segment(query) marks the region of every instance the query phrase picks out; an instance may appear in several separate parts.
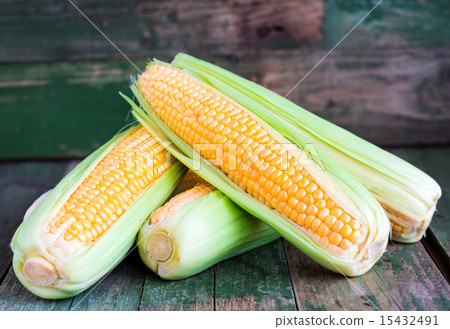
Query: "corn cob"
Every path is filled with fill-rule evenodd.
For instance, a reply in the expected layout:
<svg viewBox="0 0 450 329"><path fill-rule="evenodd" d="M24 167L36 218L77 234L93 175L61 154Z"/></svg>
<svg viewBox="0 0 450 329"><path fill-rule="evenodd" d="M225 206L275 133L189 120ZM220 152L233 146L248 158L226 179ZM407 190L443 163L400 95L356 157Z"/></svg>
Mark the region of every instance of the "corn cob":
<svg viewBox="0 0 450 329"><path fill-rule="evenodd" d="M115 137L83 161L72 171L51 191L37 200L25 215L25 219L16 232L11 244L14 254L13 265L15 273L23 285L33 293L41 297L51 299L66 298L80 293L98 280L122 259L131 246L140 227L149 214L166 199L182 179L185 169L178 161L173 162L168 157L168 152L143 127L134 127Z"/></svg>
<svg viewBox="0 0 450 329"><path fill-rule="evenodd" d="M131 88L145 111L127 99L134 108L133 113L142 124L160 138L168 138L176 145L169 145L168 150L186 165L220 190L244 209L264 221L284 237L319 263L331 270L353 276L366 272L382 254L386 247L389 230L387 218L381 207L362 185L325 155L308 149L306 141L292 133L292 127L276 117L271 118L273 127L263 120L263 116L258 116L252 107L245 108L207 84L201 82L188 73L161 62L155 62L140 76L138 85Z"/></svg>
<svg viewBox="0 0 450 329"><path fill-rule="evenodd" d="M278 234L267 225L253 217L235 204L221 192L207 183L201 183L193 188L175 196L163 206L157 209L143 225L139 232L137 240L140 256L145 264L162 278L171 280L182 279L196 274L223 260L237 255L263 245L278 238Z"/></svg>
<svg viewBox="0 0 450 329"><path fill-rule="evenodd" d="M391 222L392 234L392 239L401 242L414 242L420 240L429 225L435 210L437 202L441 195L441 190L439 186L431 177L412 165L388 152L325 120L307 111L277 94L259 85L214 65L185 54L178 54L171 65L188 71L199 79L234 99L244 107L261 107L261 112L269 118L272 112L294 126L295 133L310 141L320 150L326 154L357 178L374 196L386 211Z"/></svg>
<svg viewBox="0 0 450 329"><path fill-rule="evenodd" d="M189 170L183 178L182 180L173 193L175 195L179 194L187 190L205 182L200 176L196 175L193 171Z"/></svg>

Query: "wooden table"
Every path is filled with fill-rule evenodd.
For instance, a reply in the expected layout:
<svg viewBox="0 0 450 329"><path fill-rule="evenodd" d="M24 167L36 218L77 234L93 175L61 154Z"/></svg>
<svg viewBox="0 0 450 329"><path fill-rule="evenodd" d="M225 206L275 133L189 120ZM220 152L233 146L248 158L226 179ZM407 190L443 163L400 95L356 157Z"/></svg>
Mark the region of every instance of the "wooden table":
<svg viewBox="0 0 450 329"><path fill-rule="evenodd" d="M75 163L71 160L6 162L0 163L0 206L2 210L0 238L0 310L450 310L450 290L448 282L450 271L449 253L450 249L450 177L449 173L450 147L395 149L395 153L423 169L438 181L444 191L426 238L415 244L402 244L390 242L386 252L375 266L364 276L349 279L320 267L284 240L278 240L270 244L216 265L196 276L180 281L162 281L144 266L135 250L97 286L73 298L56 301L43 300L29 293L17 280L11 266L12 253L9 248L9 243L27 208L40 194L54 186Z"/></svg>

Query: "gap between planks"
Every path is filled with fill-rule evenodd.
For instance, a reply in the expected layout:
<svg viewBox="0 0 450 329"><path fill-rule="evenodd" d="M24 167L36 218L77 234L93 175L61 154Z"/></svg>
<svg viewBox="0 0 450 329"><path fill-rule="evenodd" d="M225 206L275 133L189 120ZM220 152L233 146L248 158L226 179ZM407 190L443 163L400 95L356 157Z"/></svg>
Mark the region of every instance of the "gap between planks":
<svg viewBox="0 0 450 329"><path fill-rule="evenodd" d="M420 240L425 249L428 254L436 265L439 270L449 284L450 284L450 258L448 254L443 247L439 240L434 233L432 229L428 228L426 232L426 235Z"/></svg>

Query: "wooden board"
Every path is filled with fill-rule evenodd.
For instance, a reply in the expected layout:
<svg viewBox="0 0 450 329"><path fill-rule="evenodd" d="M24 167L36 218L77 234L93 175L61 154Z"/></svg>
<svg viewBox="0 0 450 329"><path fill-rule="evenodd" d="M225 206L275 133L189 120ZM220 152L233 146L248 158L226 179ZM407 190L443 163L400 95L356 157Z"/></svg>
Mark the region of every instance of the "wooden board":
<svg viewBox="0 0 450 329"><path fill-rule="evenodd" d="M129 107L119 95L119 90L127 92L130 74L138 73L128 63L122 61L105 63L75 63L10 65L1 67L0 71L3 76L0 83L0 106L2 110L2 119L0 123L0 138L1 158L45 157L56 156L85 156L114 136L131 119L128 112ZM143 66L146 61L141 61L138 65Z"/></svg>
<svg viewBox="0 0 450 329"><path fill-rule="evenodd" d="M147 274L141 299L139 310L145 310L149 311L153 310L158 311L183 310L193 311L194 310L214 310L214 278L213 267L194 276L183 280L173 281L164 281L149 270L147 270Z"/></svg>
<svg viewBox="0 0 450 329"><path fill-rule="evenodd" d="M429 49L370 51L354 51L336 50L287 97L307 109L379 145L406 145L417 144L450 143L450 116L448 94L450 79L447 71L450 66L450 49L440 48ZM128 122L134 119L130 117L128 104L117 94L120 90L129 95L129 76L139 73L126 61L42 64L27 64L0 66L0 106L2 113L0 124L0 158L81 156L87 154L108 140ZM271 52L231 59L227 57L208 58L218 64L255 81L283 95L287 94L326 53L322 51L281 51L276 53ZM146 61L135 61L139 67L144 67Z"/></svg>
<svg viewBox="0 0 450 329"><path fill-rule="evenodd" d="M66 160L58 162L48 162L0 163L0 209L2 209L2 215L0 221L1 228L0 233L0 279L4 276L12 257L12 252L9 246L13 235L15 231L20 224L26 211L36 198L53 187L60 179L67 164Z"/></svg>
<svg viewBox="0 0 450 329"><path fill-rule="evenodd" d="M61 300L47 300L38 297L29 292L19 281L16 277L11 267L0 287L0 311L44 311L57 310L68 311L72 302L72 298Z"/></svg>
<svg viewBox="0 0 450 329"><path fill-rule="evenodd" d="M106 310L129 311L136 310L139 308L145 277L146 269L144 265L140 260L139 256L136 250L135 250L115 268L98 282L81 294L74 297L71 305L70 310L82 311L95 310Z"/></svg>
<svg viewBox="0 0 450 329"><path fill-rule="evenodd" d="M156 0L116 2L98 0L86 2L73 1L129 58L156 56L168 58L172 55L181 51L203 55L240 55L267 50L305 48L330 49L363 17L375 6L378 1L342 0L337 1L309 0L262 0L258 1L238 0L228 1L218 0L188 1L174 0L161 2ZM68 2L39 1L35 0L27 2L12 2L2 9L0 20L0 39L9 47L4 47L0 53L0 62L33 61L54 61L122 58L119 52ZM426 46L449 45L448 33L450 13L446 2L441 0L413 1L385 0L340 46L348 49L401 48L420 45Z"/></svg>
<svg viewBox="0 0 450 329"><path fill-rule="evenodd" d="M34 296L23 287L16 278L11 266L12 252L9 246L13 235L15 231L22 221L25 212L35 199L45 192L52 188L61 178L68 163L67 161L47 162L39 162L24 162L0 163L0 208L2 209L0 236L0 310L29 310L46 309L50 310L55 309L68 309L70 303L48 302Z"/></svg>
<svg viewBox="0 0 450 329"><path fill-rule="evenodd" d="M295 310L296 308L289 276L286 260L280 239L270 244L218 264L216 268L215 289L216 310Z"/></svg>
<svg viewBox="0 0 450 329"><path fill-rule="evenodd" d="M286 252L297 304L299 310L447 310L450 306L450 287L423 247L420 243L411 245L390 243L386 252L375 266L365 275L354 278L348 278L324 269L303 254L290 244L286 242Z"/></svg>
<svg viewBox="0 0 450 329"><path fill-rule="evenodd" d="M436 257L436 248L448 248L448 227L446 223L450 215L447 210L448 202L448 163L450 148L437 147L433 148L393 150L397 154L426 171L438 181L444 192L443 198L438 204L438 211L431 226L436 238L435 244L429 244L423 241L415 244L399 244L389 243L388 249L377 264L366 275L348 279L324 269L286 242L282 245L279 240L261 248L221 263L189 279L177 281L165 281L158 278L142 264L135 251L97 285L76 297L58 301L43 300L29 293L19 282L10 266L11 255L9 245L13 232L20 222L27 207L40 193L52 187L62 174L67 172L77 162L28 162L0 163L0 205L6 215L0 218L1 246L2 254L0 271L0 311L11 310L259 310L448 310L450 306L450 288L442 272L446 269L440 265L442 258Z"/></svg>

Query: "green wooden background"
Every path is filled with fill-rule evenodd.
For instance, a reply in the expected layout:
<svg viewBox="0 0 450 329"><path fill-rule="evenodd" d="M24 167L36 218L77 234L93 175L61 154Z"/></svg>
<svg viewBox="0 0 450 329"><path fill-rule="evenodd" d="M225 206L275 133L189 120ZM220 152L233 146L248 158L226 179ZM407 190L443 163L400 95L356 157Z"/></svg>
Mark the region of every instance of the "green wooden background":
<svg viewBox="0 0 450 329"><path fill-rule="evenodd" d="M119 97L118 91L128 92L129 77L139 73L68 1L3 1L0 5L0 159L81 157L89 153L107 140L131 119L127 104ZM289 98L306 108L382 146L450 144L450 7L446 0L384 0L325 61L290 94ZM148 58L156 57L168 61L178 52L185 52L215 62L284 95L378 2L369 0L288 0L138 1L134 0L120 1L92 0L74 2L138 67L143 68Z"/></svg>
<svg viewBox="0 0 450 329"><path fill-rule="evenodd" d="M2 210L0 236L0 286L0 310L360 310L450 310L450 245L448 220L450 216L450 177L447 170L450 157L450 8L449 0L385 0L288 97L296 103L384 147L427 172L438 181L444 191L426 237L416 244L389 243L387 251L371 271L360 277L348 279L326 271L282 239L258 249L220 263L191 278L170 282L160 280L145 267L135 251L95 288L75 297L58 301L43 300L29 293L18 281L11 267L12 253L8 245L26 209L40 194L54 186L84 156L105 142L125 124L132 121L128 106L118 94L119 90L128 93L129 78L140 73L66 0L0 0L0 206ZM185 52L214 62L284 95L313 68L378 1L370 0L207 0L198 1L72 0L140 69L152 56L168 61L178 52Z"/></svg>

